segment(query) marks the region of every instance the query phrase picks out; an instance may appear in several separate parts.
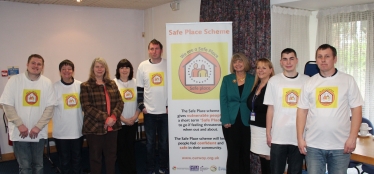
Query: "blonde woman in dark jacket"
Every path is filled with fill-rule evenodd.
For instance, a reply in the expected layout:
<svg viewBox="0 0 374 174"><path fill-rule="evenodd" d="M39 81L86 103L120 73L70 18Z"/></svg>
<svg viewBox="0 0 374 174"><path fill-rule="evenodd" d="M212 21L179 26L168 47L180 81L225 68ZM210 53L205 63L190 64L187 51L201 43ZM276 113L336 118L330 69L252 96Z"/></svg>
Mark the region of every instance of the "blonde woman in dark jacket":
<svg viewBox="0 0 374 174"><path fill-rule="evenodd" d="M106 171L107 174L115 174L115 167L117 143L117 132L121 127L120 117L123 109L123 102L117 86L113 80L110 80L109 70L106 61L102 58L95 58L92 63L90 70L89 80L81 84L81 88L80 99L84 115L83 128L82 132L86 137L89 147L91 174L101 173L102 163L102 153L105 157Z"/></svg>

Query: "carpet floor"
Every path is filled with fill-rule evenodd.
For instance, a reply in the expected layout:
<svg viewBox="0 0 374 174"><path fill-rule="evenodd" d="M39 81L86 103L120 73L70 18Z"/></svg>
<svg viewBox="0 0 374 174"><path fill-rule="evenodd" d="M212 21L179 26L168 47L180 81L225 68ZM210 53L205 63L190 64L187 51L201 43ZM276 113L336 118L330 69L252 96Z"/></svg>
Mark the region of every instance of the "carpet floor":
<svg viewBox="0 0 374 174"><path fill-rule="evenodd" d="M138 141L140 142L136 142L135 146L136 154L137 173L140 174L145 174L146 172L146 150L145 141ZM0 162L0 174L17 174L18 172L18 164L16 160L14 160L10 161ZM53 167L46 157L45 159L44 157L44 174L52 174L57 173L56 167ZM89 165L88 148L83 148L82 155L83 159L82 164L83 166L83 170L89 170ZM54 163L58 168L59 164L57 153L51 153L51 158ZM120 174L117 164L116 165L116 174ZM104 165L103 168L102 173L104 174L105 170ZM158 169L158 166L156 166L156 169Z"/></svg>

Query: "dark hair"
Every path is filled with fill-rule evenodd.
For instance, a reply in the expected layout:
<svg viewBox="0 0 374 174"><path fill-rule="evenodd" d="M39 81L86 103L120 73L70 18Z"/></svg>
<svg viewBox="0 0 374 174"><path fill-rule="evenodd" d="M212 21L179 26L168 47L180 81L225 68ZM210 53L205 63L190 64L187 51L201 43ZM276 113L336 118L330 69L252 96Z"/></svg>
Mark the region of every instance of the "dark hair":
<svg viewBox="0 0 374 174"><path fill-rule="evenodd" d="M150 46L150 44L157 45L159 45L161 50L163 50L163 44L162 46L161 42L157 41L159 40L154 39L152 40L151 40L148 46L148 50Z"/></svg>
<svg viewBox="0 0 374 174"><path fill-rule="evenodd" d="M120 76L119 69L123 67L128 67L130 68L130 72L129 75L128 80L132 80L133 76L133 67L131 63L131 62L126 59L123 59L118 62L115 76L118 79L120 79Z"/></svg>
<svg viewBox="0 0 374 174"><path fill-rule="evenodd" d="M73 71L74 71L74 66L73 62L67 59L63 60L59 65L59 71L61 71L62 67L65 66L71 66Z"/></svg>
<svg viewBox="0 0 374 174"><path fill-rule="evenodd" d="M295 50L291 48L285 48L281 53L281 57L282 59L282 55L285 54L294 53L296 58L297 58L297 55Z"/></svg>
<svg viewBox="0 0 374 174"><path fill-rule="evenodd" d="M43 66L44 64L44 60L42 56L38 54L33 54L28 57L28 62L26 63L29 63L32 58L37 58L42 59Z"/></svg>
<svg viewBox="0 0 374 174"><path fill-rule="evenodd" d="M315 54L316 57L314 58L317 58L317 54L318 50L322 50L331 49L334 57L338 56L337 55L337 53L336 48L328 44L324 44L320 45L316 51L316 56Z"/></svg>

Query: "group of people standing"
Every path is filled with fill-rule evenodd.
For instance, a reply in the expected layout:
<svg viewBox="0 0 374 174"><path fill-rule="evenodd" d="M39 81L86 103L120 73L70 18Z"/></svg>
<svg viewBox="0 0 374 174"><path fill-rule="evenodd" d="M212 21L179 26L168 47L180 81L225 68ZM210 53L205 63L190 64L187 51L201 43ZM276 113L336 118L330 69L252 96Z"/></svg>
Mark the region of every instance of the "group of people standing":
<svg viewBox="0 0 374 174"><path fill-rule="evenodd" d="M161 58L163 47L161 43L154 39L148 45L149 59L142 62L137 69L136 80L134 76L134 69L129 60L123 59L118 62L114 80L109 74L109 67L104 58L95 58L91 64L88 80L83 83L73 78L75 66L71 60L63 60L59 65L61 79L53 84L48 78L42 75L44 60L42 56L35 54L29 56L27 63L27 71L10 78L0 98L0 103L8 119L10 136L21 174L36 173L43 173L43 151L47 135L47 124L53 118L53 132L62 173L82 173L81 153L83 134L88 142L91 174L101 173L103 155L105 160L106 173L114 174L116 160L121 173L137 174L135 159L134 146L139 114L143 112L146 137L147 161L147 173L152 174L156 172L155 156L156 140L158 140L159 167L158 173L169 173L167 82L166 60ZM337 70L334 65L337 60L336 48L325 43L317 49L315 59L320 71L310 78L296 71L298 60L295 50L287 48L282 51L280 62L283 72L275 75L273 65L269 59L262 58L257 60L255 77L248 73L250 69L248 60L244 54L237 53L232 56L230 67L231 73L223 78L220 93L220 102L222 129L228 150L226 172L230 174L251 174L250 152L260 156L262 173L283 174L288 163L287 174L301 174L304 157L310 174L325 174L326 166L330 174L346 173L351 153L355 148L359 128L361 123L363 99L353 77Z"/></svg>
<svg viewBox="0 0 374 174"><path fill-rule="evenodd" d="M104 156L106 173L114 174L116 160L121 173L136 174L136 165L134 144L138 127L138 117L141 111L144 115L144 124L147 141L147 173L155 173L155 155L156 133L158 142L159 166L158 173L168 173L168 128L166 76L166 60L161 58L163 44L154 39L148 45L149 60L143 61L139 66L135 80L133 66L129 60L123 59L118 62L114 80L110 77L108 63L102 58L95 58L90 67L88 80L83 83L73 78L75 66L71 60L64 60L58 65L61 79L53 84L48 78L42 75L44 64L44 58L37 54L30 55L27 62L27 71L9 79L1 96L0 101L9 122L9 133L10 139L13 143L14 151L19 167L19 174L38 174L43 173L43 152L47 137L47 125L52 118L53 122L53 132L59 159L61 173L82 173L82 155L83 135L87 141L89 149L90 174L101 173L102 169L102 160Z"/></svg>
<svg viewBox="0 0 374 174"><path fill-rule="evenodd" d="M260 156L261 172L265 174L283 174L288 163L287 174L302 174L304 157L309 174L321 174L326 173L326 168L330 174L341 174L347 172L350 156L356 145L356 140L361 122L363 100L356 83L353 77L337 70L334 65L337 61L337 50L329 44L323 44L316 51L315 59L319 69L319 73L311 77L298 73L296 69L298 62L296 51L290 48L284 49L281 53L280 66L284 69L282 73L274 75L274 67L269 59L261 58L256 61L256 72L254 78L249 72L249 63L244 54L237 53L232 56L230 67L231 73L223 78L220 94L221 122L228 152L226 164L226 174L251 173L251 152Z"/></svg>

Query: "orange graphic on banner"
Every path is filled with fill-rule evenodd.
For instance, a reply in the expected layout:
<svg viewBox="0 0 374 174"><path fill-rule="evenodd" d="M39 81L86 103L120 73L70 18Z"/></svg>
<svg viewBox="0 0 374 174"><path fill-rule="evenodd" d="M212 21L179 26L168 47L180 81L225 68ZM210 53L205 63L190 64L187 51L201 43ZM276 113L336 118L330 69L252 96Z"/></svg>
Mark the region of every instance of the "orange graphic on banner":
<svg viewBox="0 0 374 174"><path fill-rule="evenodd" d="M203 94L209 92L215 88L219 82L221 75L221 70L220 66L218 62L214 56L208 53L204 52L195 52L185 57L181 63L179 69L179 78L183 86L189 91L196 94Z"/></svg>

